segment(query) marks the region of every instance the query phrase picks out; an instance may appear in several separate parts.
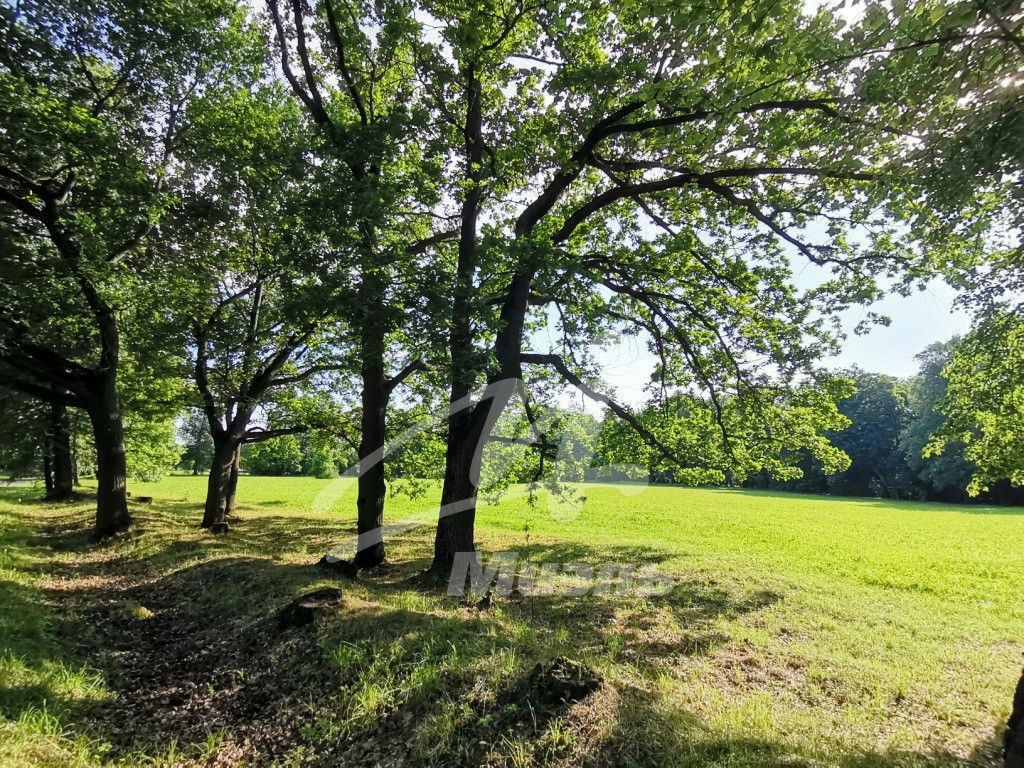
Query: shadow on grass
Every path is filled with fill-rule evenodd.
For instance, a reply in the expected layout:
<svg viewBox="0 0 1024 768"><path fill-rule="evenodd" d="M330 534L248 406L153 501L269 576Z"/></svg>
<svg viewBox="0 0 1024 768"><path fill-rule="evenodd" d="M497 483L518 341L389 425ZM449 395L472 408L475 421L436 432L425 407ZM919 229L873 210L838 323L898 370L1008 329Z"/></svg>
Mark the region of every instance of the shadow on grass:
<svg viewBox="0 0 1024 768"><path fill-rule="evenodd" d="M540 705L536 699L537 681L528 678L534 663L560 655L593 661L607 657L624 628L613 619L623 606L612 597L532 598L519 603L502 600L485 613L449 597L423 593L406 586L408 566L352 583L340 582L347 603L341 613L305 630L279 631L275 613L297 594L335 580L311 563L284 562L274 557L320 536L325 542L340 535L337 526L310 525L304 518L273 516L246 518L225 538L181 528L182 509L171 502L141 512L134 534L110 545L81 539L82 522L48 519L46 531L31 538L37 546L63 555L29 567L57 579L36 590L19 586L8 602L22 612L38 609L40 621L33 632L22 632L26 648L35 647L32 664L69 663L73 647L76 662L98 670L112 696L101 703L66 707L67 716L80 731L113 746L112 757L140 752L158 756L171 749L199 751L211 734L224 734L221 748L248 764L268 764L302 744L334 766L339 754L356 765L387 753L400 761L475 766L513 742L538 738L573 702ZM678 613L695 632L716 618L765 606L757 600L735 599L707 585L685 584L661 600L661 609ZM661 556L648 548L590 548L576 543L524 550L531 561L649 562ZM61 698L56 688L11 686L0 694L4 715L15 719L25 709ZM468 705L436 721L438 697ZM433 755L428 743L436 735L449 748ZM35 643L41 632L53 636L53 644ZM694 643L687 652L698 653L710 643Z"/></svg>
<svg viewBox="0 0 1024 768"><path fill-rule="evenodd" d="M87 666L87 652L81 652L80 642L89 632L67 616L60 616L60 609L38 589L16 575L30 573L34 566L29 549L33 529L23 520L7 517L0 528L0 566L14 577L0 580L0 716L16 721L22 714L44 710L59 718L77 718L103 693L101 681Z"/></svg>
<svg viewBox="0 0 1024 768"><path fill-rule="evenodd" d="M304 766L542 764L736 766L808 766L779 743L724 736L659 697L651 683L682 657L700 656L729 641L719 621L766 610L785 596L775 592L728 589L710 580L681 580L663 597L632 600L598 596L500 599L484 612L450 597L420 592L406 585L416 561L355 582L337 581L312 565L325 545L349 530L329 521L316 525L309 517L242 514L228 537L214 537L194 527L195 504L171 502L142 511L132 536L101 546L80 538L88 520L50 520L41 536L26 525L9 543L17 549L30 541L72 557L15 566L65 578L70 583L34 588L15 582L0 582L0 599L21 624L4 619L0 650L17 655L33 674L3 679L0 714L13 719L33 708L56 705L73 729L112 745L112 759L140 752L159 757L173 748L197 758L210 743L223 761L265 766L303 752ZM635 667L639 686L606 685L584 698L549 696L539 697L535 665L564 655L601 670L613 662ZM665 555L649 547L600 547L568 543L520 548L530 562L660 562ZM297 594L328 583L338 584L344 593L344 608L311 627L280 631L275 613ZM990 765L986 751L973 764L950 755L897 752L850 755L834 763L844 768ZM76 699L47 667L97 669L113 697L104 700ZM313 552L305 564L282 559L304 547Z"/></svg>
<svg viewBox="0 0 1024 768"><path fill-rule="evenodd" d="M574 765L655 767L668 765L684 768L820 768L827 765L837 768L1001 768L996 736L982 743L968 758L941 750L919 752L901 749L881 750L839 755L827 749L821 754L807 756L786 743L782 733L779 739L762 739L733 735L711 726L701 719L662 700L651 690L631 687L624 689L604 714L605 728L597 737L579 745L572 757Z"/></svg>

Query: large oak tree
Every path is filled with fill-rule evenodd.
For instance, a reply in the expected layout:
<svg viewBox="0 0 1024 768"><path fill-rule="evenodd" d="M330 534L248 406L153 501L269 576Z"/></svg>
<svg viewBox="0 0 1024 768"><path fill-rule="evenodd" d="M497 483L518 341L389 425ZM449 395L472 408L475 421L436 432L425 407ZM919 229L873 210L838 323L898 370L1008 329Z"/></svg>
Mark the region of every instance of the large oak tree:
<svg viewBox="0 0 1024 768"><path fill-rule="evenodd" d="M852 27L827 11L809 15L801 4L694 6L682 3L622 2L611 8L586 4L509 2L486 6L440 1L427 7L442 40L425 60L423 79L435 96L435 110L451 123L451 150L462 158L452 183L461 224L452 312L449 320L452 402L468 405L450 419L445 477L432 573L446 578L456 552L471 551L481 452L499 415L513 396L526 400L525 375L532 370L550 370L610 409L668 457L672 448L599 388L586 356L590 340L621 331L647 338L668 386L706 397L724 430L723 401L734 397L768 440L779 439L779 430L806 430L806 420L780 417L795 387L816 376L815 362L837 339L828 317L835 309L879 295L871 273L921 261L921 247L900 227L918 214L919 200L908 176L915 168L913 125L919 115L913 95L898 99L864 85L863 62L904 50L892 31L866 36L874 18ZM800 292L792 275L802 262L832 276L819 288ZM554 317L561 339L537 350L531 325Z"/></svg>

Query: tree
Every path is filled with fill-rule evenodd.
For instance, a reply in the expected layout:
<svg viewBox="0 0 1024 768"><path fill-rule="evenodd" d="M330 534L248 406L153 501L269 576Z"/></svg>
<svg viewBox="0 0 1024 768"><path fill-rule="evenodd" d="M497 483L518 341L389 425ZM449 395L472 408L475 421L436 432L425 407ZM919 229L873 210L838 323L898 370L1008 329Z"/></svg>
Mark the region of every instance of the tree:
<svg viewBox="0 0 1024 768"><path fill-rule="evenodd" d="M302 475L302 465L303 457L300 443L296 435L289 434L248 446L242 455L242 462L246 469L253 474L260 475Z"/></svg>
<svg viewBox="0 0 1024 768"><path fill-rule="evenodd" d="M958 344L958 339L933 344L916 356L920 363L919 373L909 381L904 389L909 410L909 419L899 441L909 469L920 486L922 495L927 498L949 501L962 501L973 473L973 465L963 457L963 444L953 443L946 444L941 454L932 454L928 449L932 436L943 429L946 419L940 409L947 393L947 382L942 374Z"/></svg>
<svg viewBox="0 0 1024 768"><path fill-rule="evenodd" d="M214 445L202 526L223 533L234 502L242 446L308 430L313 424L299 421L267 427L266 412L312 379L351 365L337 309L352 300L344 252L327 241L319 223L329 216L344 215L341 196L324 202L315 194L320 178L333 169L309 163L300 110L275 85L262 83L261 67L255 66L241 84L231 83L211 94L194 112L193 126L180 151L188 166L178 188L180 203L171 211L160 248L191 256L175 280L182 290L175 309L190 356L190 371L195 387L195 404L204 414Z"/></svg>
<svg viewBox="0 0 1024 768"><path fill-rule="evenodd" d="M126 463L118 377L122 356L122 324L135 287L153 267L142 248L166 207L166 181L188 106L209 82L223 79L230 68L229 52L237 49L245 16L227 0L144 8L128 0L97 5L39 0L1 8L3 44L0 56L0 119L6 136L0 154L0 233L4 241L0 289L0 359L4 383L49 403L86 410L92 423L97 465L96 535L104 536L127 528L130 522L125 489Z"/></svg>
<svg viewBox="0 0 1024 768"><path fill-rule="evenodd" d="M597 465L638 465L647 469L649 480L693 485L742 483L758 473L774 480L791 482L803 478L808 458L830 473L846 470L851 462L833 435L851 424L840 402L852 394L854 385L844 377L836 377L798 388L772 405L759 404L760 414L746 413L743 402L732 396L722 401L720 414L709 400L682 392L652 401L637 417L648 431L657 435L665 450L647 443L628 423L611 415L605 417L598 440Z"/></svg>
<svg viewBox="0 0 1024 768"><path fill-rule="evenodd" d="M335 233L353 250L357 287L352 301L345 306L355 332L354 345L361 381L357 522L359 541L355 562L362 569L382 564L385 554L381 529L387 489L383 453L386 438L388 409L393 391L413 374L425 368L433 328L415 327L417 318L433 318L415 305L438 276L423 256L430 248L455 236L456 232L435 225L430 206L438 199L438 168L445 159L431 138L415 76L415 59L423 26L415 18L415 5L402 1L343 3L327 0L305 5L268 0L267 6L281 55L280 67L292 91L317 126L318 156L340 166L335 184L355 199L347 225ZM405 351L404 359L391 360L395 348Z"/></svg>
<svg viewBox="0 0 1024 768"><path fill-rule="evenodd" d="M956 348L948 367L949 389L940 408L950 418L925 450L932 462L939 456L948 457L934 466L956 464L957 443L970 439L963 456L978 463L968 490L974 496L997 481L1018 477L1013 446L1013 409L1017 384L1001 355L1013 355L1022 282L1020 237L1024 219L1024 197L1021 173L1024 166L1024 99L1019 76L1024 60L1024 10L1015 2L962 2L914 6L908 11L898 2L871 4L876 31L893 25L904 42L893 55L873 61L864 71L864 80L872 89L904 99L910 96L918 103L914 148L907 161L915 169L922 204L911 229L934 243L953 236L974 246L947 249L939 260L925 263L925 270L938 265L961 294L961 303L976 312L975 329Z"/></svg>
<svg viewBox="0 0 1024 768"><path fill-rule="evenodd" d="M70 498L74 493L75 476L70 417L66 407L59 403L49 404L36 401L14 390L0 392L0 423L5 431L0 442L0 467L12 477L36 476L42 470L47 500L62 500Z"/></svg>
<svg viewBox="0 0 1024 768"><path fill-rule="evenodd" d="M856 392L840 403L839 410L851 422L843 431L829 433L830 440L850 457L850 467L845 471L827 478L827 486L830 491L841 495L904 498L911 493L912 479L901 445L902 436L912 417L901 382L892 377L854 369L848 372L856 387Z"/></svg>
<svg viewBox="0 0 1024 768"><path fill-rule="evenodd" d="M451 125L447 140L462 164L450 166L460 225L449 333L451 400L461 406L449 422L445 480L431 576L445 579L456 552L471 551L480 454L493 426L511 398L525 399L524 371L548 370L607 407L668 459L672 450L636 416L600 391L587 357L588 343L626 331L648 339L669 389L699 393L728 428L723 406L728 395L746 417L785 429L808 430L805 420L779 417L802 381L817 377L813 361L836 341L825 316L848 303L876 297L871 271L920 258L917 244L904 236L897 223L911 220L919 207L904 166L917 102L863 87L864 60L887 55L902 42L884 29L866 36L866 26L847 27L827 11L806 16L796 4L750 9L628 2L610 8L564 2L537 7L519 3L496 6L444 2L427 6L443 44L421 56L424 81L438 114ZM835 279L802 297L792 284L791 262L799 259L834 270ZM527 349L528 330L549 311L558 318L559 341L547 352Z"/></svg>
<svg viewBox="0 0 1024 768"><path fill-rule="evenodd" d="M208 472L212 466L213 450L213 442L206 416L200 410L192 408L186 412L180 423L178 433L179 441L183 448L181 460L181 465L196 475Z"/></svg>
<svg viewBox="0 0 1024 768"><path fill-rule="evenodd" d="M1024 360L1024 323L1017 315L997 314L985 318L955 347L952 358L942 372L948 383L945 395L938 406L947 420L934 434L924 453L929 456L942 456L962 443L964 458L974 464L974 471L967 488L969 495L975 496L992 488L998 481L1005 480L1016 486L1024 485L1024 386L1019 374Z"/></svg>
<svg viewBox="0 0 1024 768"><path fill-rule="evenodd" d="M343 442L336 435L322 430L297 435L301 454L300 472L304 475L325 479L339 477L339 468L347 468L352 462L348 460L350 455Z"/></svg>

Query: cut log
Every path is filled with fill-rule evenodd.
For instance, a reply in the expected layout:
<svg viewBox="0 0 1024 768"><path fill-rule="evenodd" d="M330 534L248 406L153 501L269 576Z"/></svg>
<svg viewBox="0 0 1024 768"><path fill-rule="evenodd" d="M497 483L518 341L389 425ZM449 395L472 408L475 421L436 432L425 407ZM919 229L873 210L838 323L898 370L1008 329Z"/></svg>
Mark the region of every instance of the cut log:
<svg viewBox="0 0 1024 768"><path fill-rule="evenodd" d="M324 588L308 593L297 598L278 613L278 623L280 627L299 627L311 624L318 615L326 615L331 613L342 604L342 591L332 588Z"/></svg>
<svg viewBox="0 0 1024 768"><path fill-rule="evenodd" d="M1017 685L1013 701L1013 705L1004 738L1004 758L1006 768L1024 768L1024 671Z"/></svg>
<svg viewBox="0 0 1024 768"><path fill-rule="evenodd" d="M330 554L326 554L317 562L318 567L327 569L351 579L355 579L359 573L359 568L354 561L345 560Z"/></svg>

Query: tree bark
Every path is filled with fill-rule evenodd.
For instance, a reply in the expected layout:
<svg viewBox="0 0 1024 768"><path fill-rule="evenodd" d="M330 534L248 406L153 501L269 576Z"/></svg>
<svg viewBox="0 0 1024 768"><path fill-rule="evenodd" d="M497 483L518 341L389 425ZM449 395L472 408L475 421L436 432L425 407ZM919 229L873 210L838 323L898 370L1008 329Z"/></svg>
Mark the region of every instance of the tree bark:
<svg viewBox="0 0 1024 768"><path fill-rule="evenodd" d="M357 519L358 544L354 562L358 568L373 568L384 562L385 554L382 531L386 489L384 466L380 451L385 444L386 415L389 397L384 370L384 336L382 327L370 327L364 334L363 341L361 438L358 452L360 461L358 482Z"/></svg>
<svg viewBox="0 0 1024 768"><path fill-rule="evenodd" d="M208 488L201 527L219 531L225 529L220 526L226 526L227 502L231 484L231 477L234 459L241 440L228 433L221 432L214 435L214 452L208 482Z"/></svg>
<svg viewBox="0 0 1024 768"><path fill-rule="evenodd" d="M234 512L236 499L240 465L241 443L235 449L232 458L227 490L224 502L224 517L226 518Z"/></svg>
<svg viewBox="0 0 1024 768"><path fill-rule="evenodd" d="M460 552L475 552L474 532L479 468L474 462L484 448L486 415L479 411L494 406L489 403L480 403L473 410L455 414L450 419L446 451L445 472L438 525L435 537L433 561L428 571L428 578L443 582L449 578L455 555Z"/></svg>
<svg viewBox="0 0 1024 768"><path fill-rule="evenodd" d="M473 364L473 333L472 329L474 278L477 267L477 234L479 213L482 201L481 175L483 166L482 105L481 85L474 67L470 65L464 72L466 87L465 175L467 183L461 207L457 270L450 321L449 342L451 373L451 403L467 403L480 372ZM483 448L482 426L488 420L480 410L489 407L490 403L478 403L472 409L466 408L449 416L444 478L438 525L435 536L434 558L427 573L428 579L440 581L448 578L456 552L475 552L474 537L475 513L478 478L474 476L474 459Z"/></svg>
<svg viewBox="0 0 1024 768"><path fill-rule="evenodd" d="M126 484L126 463L122 417L120 410L115 378L111 375L102 377L98 402L87 409L92 426L96 450L97 504L95 531L97 537L101 538L127 529L132 521L127 507Z"/></svg>
<svg viewBox="0 0 1024 768"><path fill-rule="evenodd" d="M48 435L49 449L48 453L52 458L52 479L47 495L48 500L62 500L70 498L73 494L74 484L74 473L72 459L70 435L70 419L66 405L52 403L50 411L50 421Z"/></svg>
<svg viewBox="0 0 1024 768"><path fill-rule="evenodd" d="M358 301L368 309L360 339L362 391L361 396L360 441L358 449L360 464L357 485L357 549L353 562L358 569L375 568L386 561L386 551L383 539L383 517L386 499L386 486L383 450L386 439L386 420L392 385L386 374L385 358L389 323L385 315L386 287L383 273L375 269L372 264L364 266ZM369 244L373 239L366 233L367 251L372 250Z"/></svg>
<svg viewBox="0 0 1024 768"><path fill-rule="evenodd" d="M53 491L54 484L52 468L51 453L51 441L48 433L44 431L42 456L43 462L43 472L44 484L46 492L47 499Z"/></svg>
<svg viewBox="0 0 1024 768"><path fill-rule="evenodd" d="M1004 759L1006 768L1024 768L1024 672L1021 677L1016 687L1011 711L1004 737Z"/></svg>

